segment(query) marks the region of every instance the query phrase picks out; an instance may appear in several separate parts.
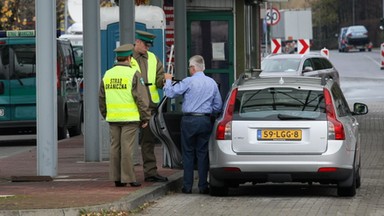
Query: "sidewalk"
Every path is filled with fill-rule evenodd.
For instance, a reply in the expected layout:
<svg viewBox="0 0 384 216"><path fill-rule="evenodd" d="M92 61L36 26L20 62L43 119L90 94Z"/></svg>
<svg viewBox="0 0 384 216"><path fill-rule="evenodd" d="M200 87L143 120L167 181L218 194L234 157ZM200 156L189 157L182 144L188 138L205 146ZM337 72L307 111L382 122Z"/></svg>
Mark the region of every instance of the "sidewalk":
<svg viewBox="0 0 384 216"><path fill-rule="evenodd" d="M182 172L179 170L174 170L162 167L163 161L163 151L160 145L156 145L155 152L158 162L158 173L169 178L168 183L158 183L144 182L142 165L135 167L136 174L138 182L142 183L142 187L115 187L114 182L108 179L109 162L84 162L83 136L78 136L60 141L58 142L58 176L54 177L52 181L37 181L36 178L37 171L36 148L33 148L29 151L21 153L5 158L0 159L0 215L4 216L13 215L23 216L32 215L37 215L42 216L47 215L78 215L80 210L96 211L113 209L118 210L126 210L133 209L147 202L155 199L164 195L171 190L180 190ZM22 181L15 181L19 178L25 179ZM26 181L25 177L29 177L30 181Z"/></svg>

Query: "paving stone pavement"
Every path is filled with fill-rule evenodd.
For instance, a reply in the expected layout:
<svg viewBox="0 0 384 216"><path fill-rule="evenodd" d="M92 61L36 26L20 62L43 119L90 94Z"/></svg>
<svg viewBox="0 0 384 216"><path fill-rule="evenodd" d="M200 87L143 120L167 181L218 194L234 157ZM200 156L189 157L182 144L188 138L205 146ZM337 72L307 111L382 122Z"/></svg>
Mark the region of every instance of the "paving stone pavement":
<svg viewBox="0 0 384 216"><path fill-rule="evenodd" d="M179 189L180 185L181 171L162 167L163 161L163 150L160 144L155 147L155 153L158 160L158 170L159 174L169 177L169 182L165 183L158 183L144 182L142 165L134 167L138 181L142 183L142 187L122 187L118 188L114 186L114 182L108 179L108 162L84 162L83 135L71 138L59 141L58 146L58 176L54 177L52 181L25 181L17 182L11 181L14 176L22 177L25 179L36 177L37 172L36 151L36 147L33 147L26 151L9 156L0 158L0 216L15 215L19 216L36 215L42 216L47 215L63 215L67 216L78 215L81 209L95 210L106 209L133 209L151 200L164 195L170 191Z"/></svg>

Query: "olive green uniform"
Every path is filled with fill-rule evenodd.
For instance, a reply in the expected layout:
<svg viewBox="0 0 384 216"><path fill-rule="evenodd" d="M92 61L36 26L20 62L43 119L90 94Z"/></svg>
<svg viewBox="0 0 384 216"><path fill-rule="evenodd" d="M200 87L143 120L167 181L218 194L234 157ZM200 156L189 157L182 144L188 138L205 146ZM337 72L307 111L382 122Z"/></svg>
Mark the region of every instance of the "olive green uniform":
<svg viewBox="0 0 384 216"><path fill-rule="evenodd" d="M144 177L149 177L157 175L157 171L156 158L154 153L155 143L155 138L152 132L149 127L147 127L141 130L140 142L143 161ZM148 85L156 85L157 88L162 88L163 86L164 74L164 70L163 65L157 57L156 79L156 83L148 83L148 72L147 74L148 66L148 53L143 54L137 53L139 52L134 52L133 57L139 65L144 82ZM147 87L146 91L148 95L149 108L150 108L152 115L158 105L151 101L148 88Z"/></svg>
<svg viewBox="0 0 384 216"><path fill-rule="evenodd" d="M134 171L133 158L134 146L137 130L139 130L140 122L109 122L111 143L110 154L110 176L111 180L125 183L136 182L136 179ZM149 101L147 91L143 81L141 78L141 72L136 71L132 81L132 87L131 91L139 112L141 122L148 122L151 115L149 108ZM99 94L99 106L100 112L104 119L105 119L107 115L105 91L103 82L101 80ZM130 65L119 61L116 65L120 65L130 67Z"/></svg>

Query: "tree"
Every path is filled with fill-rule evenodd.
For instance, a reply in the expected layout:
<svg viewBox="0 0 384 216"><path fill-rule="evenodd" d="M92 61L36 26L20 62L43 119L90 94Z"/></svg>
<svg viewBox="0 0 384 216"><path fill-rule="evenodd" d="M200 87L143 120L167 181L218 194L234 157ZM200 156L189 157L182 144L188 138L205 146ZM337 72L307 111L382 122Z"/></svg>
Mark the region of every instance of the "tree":
<svg viewBox="0 0 384 216"><path fill-rule="evenodd" d="M336 40L334 36L336 32L338 32L339 25L338 8L338 0L314 0L310 2L312 10L313 16L314 33L314 37L318 39L314 44L317 48L328 47L333 47Z"/></svg>
<svg viewBox="0 0 384 216"><path fill-rule="evenodd" d="M1 9L0 18L0 30L28 30L35 29L35 0L0 0L0 11ZM64 26L65 12L65 0L56 0L56 9L57 17L56 15L57 23L57 28L63 31ZM100 7L110 7L114 4L109 0L100 0Z"/></svg>
<svg viewBox="0 0 384 216"><path fill-rule="evenodd" d="M0 2L1 13L0 14L0 30L8 30L29 29L34 29L34 7L35 3L34 0L4 0Z"/></svg>

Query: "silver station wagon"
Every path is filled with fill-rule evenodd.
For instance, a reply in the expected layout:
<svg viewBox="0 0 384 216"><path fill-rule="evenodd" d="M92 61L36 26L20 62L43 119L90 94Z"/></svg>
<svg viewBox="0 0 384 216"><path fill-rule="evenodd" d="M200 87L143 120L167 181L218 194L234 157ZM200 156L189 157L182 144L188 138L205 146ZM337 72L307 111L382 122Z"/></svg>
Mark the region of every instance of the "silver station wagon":
<svg viewBox="0 0 384 216"><path fill-rule="evenodd" d="M325 77L332 78L340 85L339 74L338 72L329 59L319 53L312 52L305 54L273 54L268 56L262 60L261 64L261 68L262 72L260 75L262 77L270 77L293 76Z"/></svg>
<svg viewBox="0 0 384 216"><path fill-rule="evenodd" d="M210 195L223 196L228 194L228 189L249 182L255 183L278 182L300 182L328 184L336 184L338 196L354 196L361 183L360 170L360 141L358 129L358 123L354 115L362 115L368 113L368 107L362 103L354 103L352 112L338 84L331 79L310 77L293 77L247 78L244 74L233 86L231 91L226 100L223 113L216 121L209 148L210 156Z"/></svg>
<svg viewBox="0 0 384 216"><path fill-rule="evenodd" d="M210 168L209 175L210 196L226 196L229 192L229 188L235 188L247 183L274 183L295 182L311 184L315 183L337 185L337 193L341 196L354 196L361 183L360 170L360 141L357 121L354 115L362 115L368 113L368 107L362 103L354 103L352 112L339 86L333 79L297 76L293 77L263 77L242 75L233 85L224 102L223 112L216 118L209 145ZM180 120L183 114L178 108L182 102L177 99L169 99L165 97L161 102L156 113L150 121L151 128L158 139L164 144L165 150L164 166L177 169L182 168L182 162L180 142Z"/></svg>

